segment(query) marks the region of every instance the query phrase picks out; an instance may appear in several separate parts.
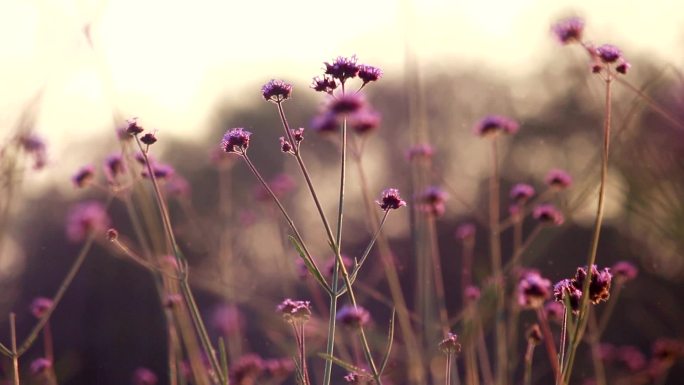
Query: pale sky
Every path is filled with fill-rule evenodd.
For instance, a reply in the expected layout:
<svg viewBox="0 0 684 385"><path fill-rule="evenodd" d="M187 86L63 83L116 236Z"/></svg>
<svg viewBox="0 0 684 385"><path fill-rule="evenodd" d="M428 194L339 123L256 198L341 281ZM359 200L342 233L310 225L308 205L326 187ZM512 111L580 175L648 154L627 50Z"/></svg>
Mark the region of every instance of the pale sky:
<svg viewBox="0 0 684 385"><path fill-rule="evenodd" d="M631 1L627 0L584 1L519 0L515 1L459 1L431 0L407 2L387 0L349 0L342 2L303 0L279 1L175 0L0 0L0 132L0 138L6 138L21 106L40 89L44 90L43 109L36 129L52 144L51 156L59 156L74 135L82 142L101 134L110 123L112 106L141 118L164 135L197 135L207 125L219 98L226 98L237 106L259 100L258 85L272 78L284 78L295 84L295 92L306 92L312 76L319 74L323 62L339 55L357 54L361 62L381 66L389 79L401 77L407 35L425 72L433 66L444 68L452 63L462 66L480 66L514 78L532 75L546 59L562 53L549 34L549 27L556 19L578 14L587 20L587 34L601 43L609 42L622 46L628 59L630 55L654 55L658 61L683 67L684 9L680 0ZM90 23L95 52L89 48L82 28ZM409 13L411 26L407 28L405 14Z"/></svg>

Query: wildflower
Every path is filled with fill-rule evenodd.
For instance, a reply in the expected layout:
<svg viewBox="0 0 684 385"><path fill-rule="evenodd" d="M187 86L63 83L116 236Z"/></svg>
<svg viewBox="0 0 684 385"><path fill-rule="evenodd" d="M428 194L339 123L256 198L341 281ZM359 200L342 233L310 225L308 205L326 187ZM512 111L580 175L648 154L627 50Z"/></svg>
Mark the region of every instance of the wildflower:
<svg viewBox="0 0 684 385"><path fill-rule="evenodd" d="M561 44L568 44L582 41L583 30L585 24L583 19L576 17L565 19L558 22L552 26L552 31L556 36Z"/></svg>
<svg viewBox="0 0 684 385"><path fill-rule="evenodd" d="M293 153L292 150L293 148L289 141L284 138L282 136L279 138L281 151L284 153Z"/></svg>
<svg viewBox="0 0 684 385"><path fill-rule="evenodd" d="M312 119L311 125L314 130L323 133L329 133L337 131L340 126L336 116L330 112L326 112L317 116Z"/></svg>
<svg viewBox="0 0 684 385"><path fill-rule="evenodd" d="M567 300L570 306L570 310L575 314L579 314L579 309L582 292L581 290L576 288L572 281L569 279L564 279L555 284L554 289L554 297L557 302L565 303Z"/></svg>
<svg viewBox="0 0 684 385"><path fill-rule="evenodd" d="M104 172L110 182L113 182L117 177L125 172L125 164L121 155L117 154L109 155L105 160L104 165Z"/></svg>
<svg viewBox="0 0 684 385"><path fill-rule="evenodd" d="M331 99L327 107L330 112L336 115L352 114L357 112L361 110L366 105L364 98L359 94L345 94L335 98Z"/></svg>
<svg viewBox="0 0 684 385"><path fill-rule="evenodd" d="M173 167L167 164L159 163L155 163L151 165L152 173L155 179L166 179L170 177L176 173ZM149 178L149 171L146 166L141 173L142 178Z"/></svg>
<svg viewBox="0 0 684 385"><path fill-rule="evenodd" d="M139 367L134 371L133 378L133 385L153 385L157 384L158 380L156 374L149 369L143 367Z"/></svg>
<svg viewBox="0 0 684 385"><path fill-rule="evenodd" d="M214 309L211 320L213 327L223 335L234 335L238 333L242 330L244 323L244 318L241 312L237 306L224 304Z"/></svg>
<svg viewBox="0 0 684 385"><path fill-rule="evenodd" d="M357 59L355 55L348 58L340 56L335 59L332 63L325 62L325 74L329 75L338 80L343 84L348 79L356 77L360 71L360 67L357 63Z"/></svg>
<svg viewBox="0 0 684 385"><path fill-rule="evenodd" d="M382 192L381 200L376 202L380 207L381 209L386 211L399 209L401 207L406 206L406 202L400 198L398 189L392 188L388 188Z"/></svg>
<svg viewBox="0 0 684 385"><path fill-rule="evenodd" d="M551 204L540 204L535 207L533 211L533 217L541 223L544 224L561 226L564 222L564 216L556 207Z"/></svg>
<svg viewBox="0 0 684 385"><path fill-rule="evenodd" d="M26 153L30 154L33 158L34 162L33 167L36 170L42 169L47 162L46 147L45 143L37 134L29 133L31 134L24 135L19 138L19 142L22 147Z"/></svg>
<svg viewBox="0 0 684 385"><path fill-rule="evenodd" d="M527 271L521 278L518 285L518 303L521 307L529 309L536 309L542 307L546 299L550 298L551 290L551 282L547 279L543 278L537 271Z"/></svg>
<svg viewBox="0 0 684 385"><path fill-rule="evenodd" d="M523 183L518 183L511 188L510 194L510 198L514 201L518 203L523 203L527 201L535 195L535 189L531 185Z"/></svg>
<svg viewBox="0 0 684 385"><path fill-rule="evenodd" d="M572 177L566 171L559 169L551 169L547 174L545 178L545 182L548 186L553 188L557 190L562 190L568 188L572 183Z"/></svg>
<svg viewBox="0 0 684 385"><path fill-rule="evenodd" d="M327 75L322 76L314 77L311 85L311 88L318 92L324 92L332 95L333 91L337 88L337 84L335 80L331 76Z"/></svg>
<svg viewBox="0 0 684 385"><path fill-rule="evenodd" d="M625 282L633 279L637 277L638 273L638 268L633 264L629 262L625 261L620 261L613 265L611 269L614 277L622 282Z"/></svg>
<svg viewBox="0 0 684 385"><path fill-rule="evenodd" d="M431 159L434 154L434 150L432 146L428 144L417 144L417 145L410 147L406 153L406 156L409 161L416 159Z"/></svg>
<svg viewBox="0 0 684 385"><path fill-rule="evenodd" d="M276 103L280 103L290 98L292 91L292 85L281 80L272 79L261 88L262 95L266 101L270 101Z"/></svg>
<svg viewBox="0 0 684 385"><path fill-rule="evenodd" d="M96 201L87 201L73 206L67 216L66 228L67 238L73 242L79 242L84 240L89 233L94 232L104 232L109 226L110 220L103 205Z"/></svg>
<svg viewBox="0 0 684 385"><path fill-rule="evenodd" d="M31 362L30 367L30 371L32 375L38 375L52 368L52 361L49 360L41 357L36 359Z"/></svg>
<svg viewBox="0 0 684 385"><path fill-rule="evenodd" d="M244 154L249 147L249 143L251 132L246 131L242 128L234 128L229 130L224 134L220 147L227 153L233 153Z"/></svg>
<svg viewBox="0 0 684 385"><path fill-rule="evenodd" d="M476 228L474 224L470 223L465 223L458 226L455 232L456 239L463 241L470 240L474 239L476 232Z"/></svg>
<svg viewBox="0 0 684 385"><path fill-rule="evenodd" d="M128 118L127 123L126 132L131 135L137 135L143 132L144 130L138 123L137 119L138 120L136 117L129 119Z"/></svg>
<svg viewBox="0 0 684 385"><path fill-rule="evenodd" d="M423 193L419 195L418 199L420 203L419 208L426 213L438 217L442 216L446 210L445 204L448 197L447 193L437 186L430 186L425 189Z"/></svg>
<svg viewBox="0 0 684 385"><path fill-rule="evenodd" d="M277 306L277 310L283 317L285 321L290 322L302 321L305 322L309 320L311 315L310 302L308 301L285 299L282 303Z"/></svg>
<svg viewBox="0 0 684 385"><path fill-rule="evenodd" d="M564 315L564 308L562 304L558 302L550 301L552 302L547 302L544 308L545 315L547 319L553 321L558 322L562 322Z"/></svg>
<svg viewBox="0 0 684 385"><path fill-rule="evenodd" d="M595 49L595 51L599 59L605 64L611 64L616 62L623 56L619 48L613 45L605 44Z"/></svg>
<svg viewBox="0 0 684 385"><path fill-rule="evenodd" d="M461 345L458 341L458 335L453 333L449 332L446 338L441 341L438 346L441 351L446 354L456 354L460 353L461 349Z"/></svg>
<svg viewBox="0 0 684 385"><path fill-rule="evenodd" d="M470 302L474 302L480 299L481 293L479 288L475 286L471 285L465 288L465 298Z"/></svg>
<svg viewBox="0 0 684 385"><path fill-rule="evenodd" d="M86 165L79 169L72 177L72 181L76 187L80 188L84 188L92 182L94 178L95 168L91 165Z"/></svg>
<svg viewBox="0 0 684 385"><path fill-rule="evenodd" d="M519 125L516 121L504 116L492 115L484 118L479 121L474 128L474 133L482 137L493 136L501 132L508 134L514 134L519 130Z"/></svg>
<svg viewBox="0 0 684 385"><path fill-rule="evenodd" d="M536 345L540 344L543 339L541 330L539 325L535 323L528 328L526 334L528 342L532 344L532 345Z"/></svg>
<svg viewBox="0 0 684 385"><path fill-rule="evenodd" d="M622 346L618 349L617 354L619 361L623 363L631 372L635 372L643 369L646 365L646 359L644 355L640 350L633 346Z"/></svg>
<svg viewBox="0 0 684 385"><path fill-rule="evenodd" d="M139 164L145 166L149 160L150 163L154 163L154 162L151 156L146 154L142 152L137 152L134 157L134 158Z"/></svg>
<svg viewBox="0 0 684 385"><path fill-rule="evenodd" d="M631 65L628 61L623 58L620 58L618 63L616 67L615 68L616 72L625 75L631 67Z"/></svg>
<svg viewBox="0 0 684 385"><path fill-rule="evenodd" d="M595 265L592 265L591 281L589 285L589 299L593 304L597 304L602 301L607 301L610 296L610 290L612 278L609 268L604 268L603 270L599 271ZM587 272L586 268L580 267L577 270L575 277L572 281L573 285L579 290L583 290L585 280L587 276Z"/></svg>
<svg viewBox="0 0 684 385"><path fill-rule="evenodd" d="M295 369L294 362L289 358L276 358L264 361L264 368L271 377L281 379L286 377L292 373Z"/></svg>
<svg viewBox="0 0 684 385"><path fill-rule="evenodd" d="M369 323L370 319L370 315L368 311L362 307L358 306L351 306L347 305L338 310L336 317L337 321L341 322L342 324L351 328L356 329L363 327Z"/></svg>
<svg viewBox="0 0 684 385"><path fill-rule="evenodd" d="M356 133L360 135L368 133L375 130L379 126L381 118L379 113L372 111L367 110L362 110L352 115L349 122L351 127Z"/></svg>
<svg viewBox="0 0 684 385"><path fill-rule="evenodd" d="M327 274L328 278L333 276L335 266L336 266L337 259L334 255L333 257L329 259L325 266L324 270ZM345 268L349 272L354 265L354 260L342 254L341 258Z"/></svg>
<svg viewBox="0 0 684 385"><path fill-rule="evenodd" d="M298 143L302 142L304 138L303 133L305 129L301 127L300 128L292 130L290 130L292 136L295 142Z"/></svg>
<svg viewBox="0 0 684 385"><path fill-rule="evenodd" d="M174 173L165 185L165 190L169 195L180 198L189 197L191 192L191 187L189 183L185 178L178 174Z"/></svg>
<svg viewBox="0 0 684 385"><path fill-rule="evenodd" d="M148 146L153 144L158 141L157 140L156 136L152 133L147 133L141 137L140 140L142 143L148 145Z"/></svg>
<svg viewBox="0 0 684 385"><path fill-rule="evenodd" d="M42 318L53 305L53 300L45 297L36 297L32 302L30 306L30 310L34 317L38 318L38 319Z"/></svg>
<svg viewBox="0 0 684 385"><path fill-rule="evenodd" d="M117 240L119 235L117 230L113 228L111 228L107 230L106 235L107 241L108 239L111 243L112 242Z"/></svg>
<svg viewBox="0 0 684 385"><path fill-rule="evenodd" d="M381 69L368 65L360 65L359 69L358 76L363 82L364 85L370 82L373 82L379 80L383 74Z"/></svg>

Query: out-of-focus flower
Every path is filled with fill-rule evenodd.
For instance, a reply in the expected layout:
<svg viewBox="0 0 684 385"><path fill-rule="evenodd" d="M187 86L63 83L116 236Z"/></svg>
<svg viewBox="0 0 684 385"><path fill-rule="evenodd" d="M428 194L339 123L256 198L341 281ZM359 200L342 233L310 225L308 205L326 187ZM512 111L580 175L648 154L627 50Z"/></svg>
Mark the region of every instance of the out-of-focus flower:
<svg viewBox="0 0 684 385"><path fill-rule="evenodd" d="M386 211L399 209L401 207L406 206L406 202L400 198L398 189L392 188L388 188L382 192L381 200L375 202L380 206L381 209Z"/></svg>
<svg viewBox="0 0 684 385"><path fill-rule="evenodd" d="M515 134L519 128L519 124L514 120L505 116L495 115L491 115L482 119L475 125L474 130L475 134L482 137L487 137L494 136L500 133Z"/></svg>
<svg viewBox="0 0 684 385"><path fill-rule="evenodd" d="M331 98L326 108L332 113L336 115L354 114L360 111L365 108L366 104L365 100L361 94L352 93L354 94L347 94L341 95L335 98Z"/></svg>
<svg viewBox="0 0 684 385"><path fill-rule="evenodd" d="M227 305L223 304L214 309L211 320L213 327L223 335L234 335L242 330L244 322L244 319L239 309L233 305Z"/></svg>
<svg viewBox="0 0 684 385"><path fill-rule="evenodd" d="M36 359L31 362L30 367L30 371L32 375L39 375L52 368L52 362L46 358L41 358Z"/></svg>
<svg viewBox="0 0 684 385"><path fill-rule="evenodd" d="M556 207L551 204L540 204L535 207L533 211L533 217L541 223L543 224L561 226L564 222L564 216Z"/></svg>
<svg viewBox="0 0 684 385"><path fill-rule="evenodd" d="M333 275L337 259L335 256L334 256L327 261L323 271L326 273L327 277L332 277ZM354 265L354 261L350 258L342 254L341 258L345 268L348 272L352 269Z"/></svg>
<svg viewBox="0 0 684 385"><path fill-rule="evenodd" d="M296 186L294 179L289 175L284 173L280 173L273 177L268 183L271 190L278 198L282 198L292 191L293 191ZM271 197L267 190L260 184L255 187L255 196L257 200L263 201L271 199Z"/></svg>
<svg viewBox="0 0 684 385"><path fill-rule="evenodd" d="M465 298L470 302L474 302L480 299L481 293L480 289L477 287L472 285L465 288Z"/></svg>
<svg viewBox="0 0 684 385"><path fill-rule="evenodd" d="M460 353L461 349L461 345L458 341L458 335L452 333L448 333L445 339L444 339L438 344L439 350L446 354L456 354Z"/></svg>
<svg viewBox="0 0 684 385"><path fill-rule="evenodd" d="M560 302L565 304L565 301L569 301L570 309L574 314L579 314L579 309L582 293L583 292L575 287L570 279L564 279L555 284L554 289L554 296L556 301Z"/></svg>
<svg viewBox="0 0 684 385"><path fill-rule="evenodd" d="M560 21L553 25L551 29L561 44L581 43L585 23L583 19L576 17L572 17Z"/></svg>
<svg viewBox="0 0 684 385"><path fill-rule="evenodd" d="M99 232L103 233L110 227L110 220L108 215L105 210L104 206L99 202L95 201L88 201L77 204L72 207L67 216L66 227L66 234L68 239L73 242L81 242L92 232Z"/></svg>
<svg viewBox="0 0 684 385"><path fill-rule="evenodd" d="M368 311L364 308L360 306L351 306L347 305L339 309L336 316L337 321L346 326L351 328L356 329L363 327L370 322L370 315Z"/></svg>
<svg viewBox="0 0 684 385"><path fill-rule="evenodd" d="M537 271L527 271L521 278L518 285L518 303L522 308L535 309L542 307L544 303L551 295L551 282L547 279L543 278Z"/></svg>
<svg viewBox="0 0 684 385"><path fill-rule="evenodd" d="M636 347L627 345L628 346L622 346L617 350L617 354L619 361L623 363L631 372L636 372L645 368L647 362L644 354L638 349Z"/></svg>
<svg viewBox="0 0 684 385"><path fill-rule="evenodd" d="M622 58L621 57L618 63L615 68L615 70L619 73L624 75L628 72L631 67L631 65L626 59Z"/></svg>
<svg viewBox="0 0 684 385"><path fill-rule="evenodd" d="M613 265L611 270L615 279L621 282L626 282L631 280L637 277L639 271L637 267L633 264L629 262L625 261L620 261Z"/></svg>
<svg viewBox="0 0 684 385"><path fill-rule="evenodd" d="M608 44L604 44L596 48L596 53L601 61L606 64L611 64L616 62L623 56L619 48L613 45Z"/></svg>
<svg viewBox="0 0 684 385"><path fill-rule="evenodd" d="M133 376L133 385L156 385L158 381L157 375L149 369L143 367L139 367L134 371Z"/></svg>
<svg viewBox="0 0 684 385"><path fill-rule="evenodd" d="M331 133L339 131L340 125L336 116L330 112L326 112L315 116L312 120L311 125L312 129L320 133Z"/></svg>
<svg viewBox="0 0 684 385"><path fill-rule="evenodd" d="M143 144L148 145L148 146L153 144L157 142L157 139L154 133L147 133L141 137L140 140Z"/></svg>
<svg viewBox="0 0 684 385"><path fill-rule="evenodd" d="M266 101L270 101L276 103L280 103L290 98L292 91L292 85L281 80L272 79L261 88L262 95Z"/></svg>
<svg viewBox="0 0 684 385"><path fill-rule="evenodd" d="M175 174L175 171L173 167L167 164L161 163L155 163L157 162L151 164L152 172L154 177L159 180L161 179L165 179L169 178ZM149 170L145 166L141 172L141 176L144 178L149 178Z"/></svg>
<svg viewBox="0 0 684 385"><path fill-rule="evenodd" d="M116 180L118 176L122 175L126 169L125 164L121 155L117 154L113 154L108 156L105 160L104 165L104 172L109 182L112 183Z"/></svg>
<svg viewBox="0 0 684 385"><path fill-rule="evenodd" d="M564 307L562 303L552 301L547 303L544 307L544 311L547 319L555 322L559 322L559 323L563 321L564 313Z"/></svg>
<svg viewBox="0 0 684 385"><path fill-rule="evenodd" d="M518 183L512 187L509 195L512 200L517 203L523 203L527 201L533 197L535 193L534 187L528 184L522 183Z"/></svg>
<svg viewBox="0 0 684 385"><path fill-rule="evenodd" d="M242 356L234 363L230 370L231 383L239 385L251 385L255 383L257 378L261 375L264 369L264 361L258 354L250 353Z"/></svg>
<svg viewBox="0 0 684 385"><path fill-rule="evenodd" d="M417 198L421 211L433 216L438 217L442 216L446 210L445 204L447 200L448 196L446 192L437 186L429 186Z"/></svg>
<svg viewBox="0 0 684 385"><path fill-rule="evenodd" d="M350 116L349 123L350 126L357 134L361 135L369 133L377 129L380 124L381 118L380 114L374 111L371 111L367 109L359 111Z"/></svg>
<svg viewBox="0 0 684 385"><path fill-rule="evenodd" d="M418 144L411 147L406 151L406 156L409 161L424 159L428 160L432 158L434 154L434 150L432 146L428 144Z"/></svg>
<svg viewBox="0 0 684 385"><path fill-rule="evenodd" d="M456 228L455 235L456 239L462 241L469 240L473 240L475 236L476 232L476 226L472 223L463 223Z"/></svg>
<svg viewBox="0 0 684 385"><path fill-rule="evenodd" d="M550 187L554 188L558 190L562 190L568 188L572 183L572 178L569 173L563 170L559 169L551 169L547 174L545 178L545 183Z"/></svg>
<svg viewBox="0 0 684 385"><path fill-rule="evenodd" d="M24 135L19 138L19 142L25 152L33 157L34 162L33 167L36 170L42 169L47 162L47 156L46 145L42 138L35 134L31 133L30 134Z"/></svg>
<svg viewBox="0 0 684 385"><path fill-rule="evenodd" d="M39 319L43 317L53 304L53 300L45 297L36 297L32 302L30 306L30 310L34 317Z"/></svg>
<svg viewBox="0 0 684 385"><path fill-rule="evenodd" d="M282 379L288 376L295 370L295 366L293 361L289 358L276 358L272 359L264 360L264 367L269 376L278 379Z"/></svg>
<svg viewBox="0 0 684 385"><path fill-rule="evenodd" d="M607 301L610 296L610 291L612 279L612 275L609 268L605 268L599 271L595 265L592 265L591 271L592 271L590 284L589 285L589 299L593 304L597 304L602 301ZM580 267L577 270L575 277L572 281L573 285L579 290L583 289L584 282L587 276L587 272L586 268Z"/></svg>
<svg viewBox="0 0 684 385"><path fill-rule="evenodd" d="M229 130L225 133L221 142L221 148L227 153L235 153L242 154L248 150L251 133L240 127L238 128L234 128Z"/></svg>
<svg viewBox="0 0 684 385"><path fill-rule="evenodd" d="M126 132L131 135L137 135L143 132L145 130L138 123L138 118L134 117L127 120Z"/></svg>
<svg viewBox="0 0 684 385"><path fill-rule="evenodd" d="M191 186L189 182L182 176L178 174L173 174L171 178L168 178L168 182L164 186L166 192L170 195L179 198L188 198L191 194Z"/></svg>
<svg viewBox="0 0 684 385"><path fill-rule="evenodd" d="M337 84L333 77L329 75L324 75L322 76L314 77L311 86L311 88L318 92L324 92L332 95L333 91L337 88Z"/></svg>
<svg viewBox="0 0 684 385"><path fill-rule="evenodd" d="M94 180L95 172L95 168L91 165L85 165L78 170L71 178L75 186L79 188L83 188L89 185Z"/></svg>

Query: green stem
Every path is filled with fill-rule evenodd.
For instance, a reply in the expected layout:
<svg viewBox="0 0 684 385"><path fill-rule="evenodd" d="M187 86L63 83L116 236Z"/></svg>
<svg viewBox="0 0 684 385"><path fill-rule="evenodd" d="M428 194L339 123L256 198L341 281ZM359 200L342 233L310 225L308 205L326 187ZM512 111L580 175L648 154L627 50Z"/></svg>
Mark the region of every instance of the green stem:
<svg viewBox="0 0 684 385"><path fill-rule="evenodd" d="M17 349L16 323L16 315L12 312L9 317L10 323L11 344L12 352L12 358L13 380L13 385L20 385L18 360L19 356Z"/></svg>

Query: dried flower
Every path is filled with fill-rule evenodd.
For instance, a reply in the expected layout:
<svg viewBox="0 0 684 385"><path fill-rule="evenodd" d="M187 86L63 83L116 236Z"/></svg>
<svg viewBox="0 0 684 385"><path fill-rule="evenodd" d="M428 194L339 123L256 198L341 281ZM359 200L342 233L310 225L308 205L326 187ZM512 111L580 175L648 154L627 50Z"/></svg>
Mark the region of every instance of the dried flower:
<svg viewBox="0 0 684 385"><path fill-rule="evenodd" d="M327 75L322 76L314 77L311 85L311 88L318 92L324 92L332 95L333 91L337 88L337 84L335 80L331 76Z"/></svg>
<svg viewBox="0 0 684 385"><path fill-rule="evenodd" d="M460 353L461 349L461 345L458 341L458 335L453 333L449 332L446 338L440 342L438 346L441 351L446 354L456 354Z"/></svg>
<svg viewBox="0 0 684 385"><path fill-rule="evenodd" d="M30 371L33 376L38 375L45 372L47 370L51 369L53 365L51 361L45 358L40 357L36 359L31 362L30 367Z"/></svg>
<svg viewBox="0 0 684 385"><path fill-rule="evenodd" d="M612 275L609 268L604 268L603 270L599 271L595 265L592 265L591 281L589 285L589 299L593 304L597 304L602 301L607 301L610 296L610 292L612 277ZM587 276L587 272L586 268L580 267L577 270L575 277L572 281L573 285L579 290L582 290L584 286L584 282Z"/></svg>
<svg viewBox="0 0 684 385"><path fill-rule="evenodd" d="M535 207L533 211L533 217L541 223L549 225L554 225L559 226L564 223L564 216L554 205L550 204L540 204Z"/></svg>
<svg viewBox="0 0 684 385"><path fill-rule="evenodd" d="M156 136L152 133L147 133L141 137L140 140L143 144L148 145L148 146L153 144L158 141L157 140Z"/></svg>
<svg viewBox="0 0 684 385"><path fill-rule="evenodd" d="M74 205L67 215L66 228L67 238L73 242L82 242L90 232L104 232L109 228L110 220L103 205L99 202L95 201L88 201Z"/></svg>
<svg viewBox="0 0 684 385"><path fill-rule="evenodd" d="M282 303L277 306L277 310L283 317L287 322L296 322L298 321L305 322L309 320L311 315L310 302L308 301L285 299Z"/></svg>
<svg viewBox="0 0 684 385"><path fill-rule="evenodd" d="M45 297L36 297L32 302L30 306L30 310L34 317L39 319L43 317L46 313L53 305L53 300Z"/></svg>
<svg viewBox="0 0 684 385"><path fill-rule="evenodd" d="M158 381L156 374L149 369L143 367L139 367L134 371L133 378L133 385L156 385Z"/></svg>
<svg viewBox="0 0 684 385"><path fill-rule="evenodd" d="M358 75L360 68L357 63L357 59L355 55L348 58L340 56L335 59L332 63L325 62L325 74L329 75L343 83L348 79L356 77Z"/></svg>
<svg viewBox="0 0 684 385"><path fill-rule="evenodd" d="M545 183L550 187L554 188L558 190L562 190L568 188L572 183L572 178L569 173L563 170L559 169L551 169L547 174L545 178Z"/></svg>
<svg viewBox="0 0 684 385"><path fill-rule="evenodd" d="M554 297L556 301L563 303L567 300L570 306L570 310L575 314L579 314L580 299L581 301L582 291L574 286L572 281L569 279L564 279L555 284L554 289Z"/></svg>
<svg viewBox="0 0 684 385"><path fill-rule="evenodd" d="M637 267L633 264L629 262L625 261L620 261L613 265L611 269L614 277L622 282L629 281L637 277L639 271Z"/></svg>
<svg viewBox="0 0 684 385"><path fill-rule="evenodd" d="M446 210L445 204L448 197L447 193L437 186L428 186L418 198L419 208L426 213L438 217L442 216Z"/></svg>
<svg viewBox="0 0 684 385"><path fill-rule="evenodd" d="M251 133L240 127L228 130L224 135L220 147L227 153L233 153L244 154L248 148L250 139Z"/></svg>
<svg viewBox="0 0 684 385"><path fill-rule="evenodd" d="M137 116L127 120L126 132L131 135L137 135L143 132L145 130L138 124L138 120Z"/></svg>
<svg viewBox="0 0 684 385"><path fill-rule="evenodd" d="M359 111L350 116L349 123L352 129L359 135L366 134L375 130L379 126L381 118L380 114L374 111L371 111L367 109Z"/></svg>
<svg viewBox="0 0 684 385"><path fill-rule="evenodd" d="M604 63L607 64L611 64L616 62L623 56L619 48L613 45L605 44L595 49L598 58Z"/></svg>
<svg viewBox="0 0 684 385"><path fill-rule="evenodd" d="M78 170L72 177L72 181L77 188L83 188L87 186L94 180L95 170L92 165L85 165Z"/></svg>
<svg viewBox="0 0 684 385"><path fill-rule="evenodd" d="M386 211L399 209L401 207L406 206L406 202L400 198L398 189L392 188L387 188L382 193L381 200L375 202L380 206L381 209Z"/></svg>
<svg viewBox="0 0 684 385"><path fill-rule="evenodd" d="M539 325L535 323L528 328L526 334L528 342L532 344L532 345L536 345L540 344L543 339L541 330Z"/></svg>
<svg viewBox="0 0 684 385"><path fill-rule="evenodd" d="M381 69L368 65L360 65L359 69L358 76L363 82L364 85L370 82L373 82L378 80L382 77L383 73Z"/></svg>
<svg viewBox="0 0 684 385"><path fill-rule="evenodd" d="M364 308L360 306L351 306L347 305L339 309L336 316L337 321L341 322L344 325L351 328L356 329L363 327L369 323L370 319L370 315L368 311Z"/></svg>
<svg viewBox="0 0 684 385"><path fill-rule="evenodd" d="M551 282L547 279L543 278L537 271L527 271L521 278L518 285L518 303L522 308L535 309L542 307L544 303L551 295Z"/></svg>
<svg viewBox="0 0 684 385"><path fill-rule="evenodd" d="M510 194L510 198L517 203L523 203L527 201L533 197L535 193L535 189L531 185L523 183L519 183L514 185L511 189Z"/></svg>
<svg viewBox="0 0 684 385"><path fill-rule="evenodd" d="M490 115L480 120L474 128L474 132L479 136L484 137L494 136L499 133L514 134L518 131L519 125L517 122L507 117L498 115Z"/></svg>
<svg viewBox="0 0 684 385"><path fill-rule="evenodd" d="M554 33L561 44L568 44L582 41L583 30L585 24L583 19L576 17L565 19L558 22L552 26L552 32Z"/></svg>
<svg viewBox="0 0 684 385"><path fill-rule="evenodd" d="M290 98L292 91L292 85L281 80L272 79L261 88L262 95L266 101L270 101L276 103L280 103Z"/></svg>

